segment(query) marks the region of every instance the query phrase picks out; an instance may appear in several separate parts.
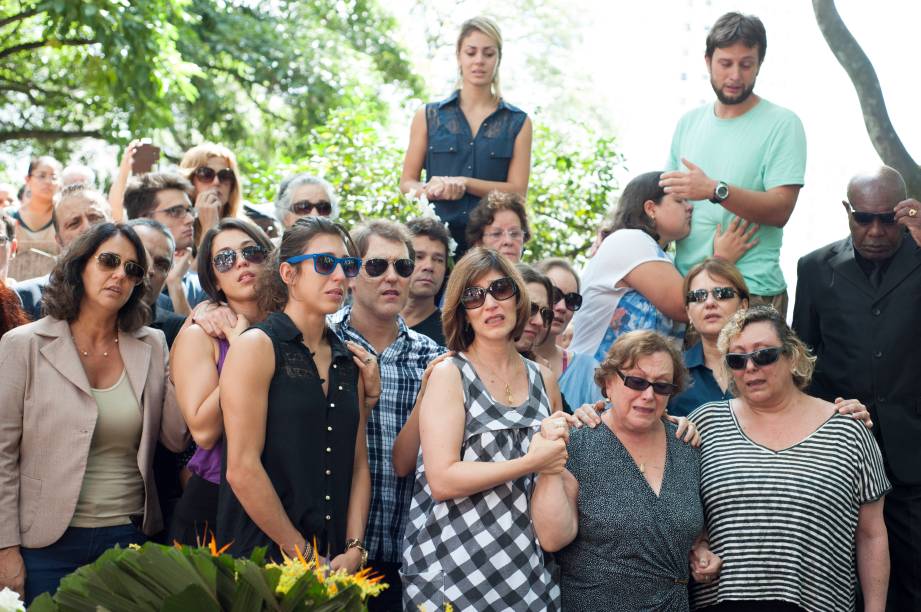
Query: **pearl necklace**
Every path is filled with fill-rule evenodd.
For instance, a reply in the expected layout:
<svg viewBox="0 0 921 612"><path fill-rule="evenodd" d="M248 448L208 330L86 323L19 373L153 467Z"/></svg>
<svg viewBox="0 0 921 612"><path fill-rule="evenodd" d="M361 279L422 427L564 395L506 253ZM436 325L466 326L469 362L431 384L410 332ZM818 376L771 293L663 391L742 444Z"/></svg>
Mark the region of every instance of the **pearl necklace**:
<svg viewBox="0 0 921 612"><path fill-rule="evenodd" d="M77 346L76 339L72 336L75 345L78 351L85 357L91 356L87 351L81 349ZM102 356L106 359L109 355L109 351L103 351ZM119 341L117 335L114 339L114 343L117 347Z"/></svg>

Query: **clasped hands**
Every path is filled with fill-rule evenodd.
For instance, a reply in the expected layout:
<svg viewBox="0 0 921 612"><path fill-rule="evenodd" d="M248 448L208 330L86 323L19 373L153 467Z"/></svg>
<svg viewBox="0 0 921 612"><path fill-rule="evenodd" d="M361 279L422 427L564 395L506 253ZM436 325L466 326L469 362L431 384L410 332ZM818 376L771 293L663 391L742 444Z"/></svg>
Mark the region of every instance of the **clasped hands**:
<svg viewBox="0 0 921 612"><path fill-rule="evenodd" d="M466 183L467 177L443 177L440 176L431 178L423 187L423 192L428 200L457 200L464 196L466 192Z"/></svg>

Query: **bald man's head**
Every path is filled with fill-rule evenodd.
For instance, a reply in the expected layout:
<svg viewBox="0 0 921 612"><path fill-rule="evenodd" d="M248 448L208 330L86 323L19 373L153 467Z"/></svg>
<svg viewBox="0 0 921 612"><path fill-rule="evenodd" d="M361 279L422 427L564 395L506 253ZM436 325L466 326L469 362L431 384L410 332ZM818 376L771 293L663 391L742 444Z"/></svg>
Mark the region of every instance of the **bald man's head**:
<svg viewBox="0 0 921 612"><path fill-rule="evenodd" d="M903 238L904 229L894 221L894 209L897 204L907 198L907 189L905 181L898 171L888 166L882 166L870 172L856 175L848 182L847 197L853 213L849 210L849 224L854 247L860 255L870 260L881 261L892 257L898 249Z"/></svg>

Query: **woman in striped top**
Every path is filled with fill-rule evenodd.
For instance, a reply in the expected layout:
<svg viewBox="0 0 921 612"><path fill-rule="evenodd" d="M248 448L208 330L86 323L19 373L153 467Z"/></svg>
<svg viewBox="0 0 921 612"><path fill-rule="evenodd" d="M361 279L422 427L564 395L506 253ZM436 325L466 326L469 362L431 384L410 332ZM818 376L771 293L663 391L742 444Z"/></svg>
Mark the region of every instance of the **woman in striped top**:
<svg viewBox="0 0 921 612"><path fill-rule="evenodd" d="M694 608L724 611L785 610L833 611L854 610L858 573L866 610L884 610L889 572L887 533L883 520L883 497L890 488L879 449L871 434L861 423L837 413L834 405L801 392L811 377L814 359L775 309L760 306L735 313L719 336L718 346L731 373L731 385L736 399L705 404L690 415L702 436L701 489L711 550L724 561L720 575L714 580L697 584L691 589Z"/></svg>

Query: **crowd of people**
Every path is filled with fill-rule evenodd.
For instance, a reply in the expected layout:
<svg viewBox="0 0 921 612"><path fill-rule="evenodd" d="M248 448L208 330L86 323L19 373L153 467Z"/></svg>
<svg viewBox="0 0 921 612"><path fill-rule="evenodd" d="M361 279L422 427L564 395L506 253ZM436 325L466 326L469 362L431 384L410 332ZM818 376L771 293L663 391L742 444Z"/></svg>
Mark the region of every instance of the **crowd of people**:
<svg viewBox="0 0 921 612"><path fill-rule="evenodd" d="M88 169L41 156L33 161L18 197L8 187L0 231L0 581L31 600L110 547L150 540L194 545L214 539L239 556L264 546L270 558L317 555L337 571L373 567L390 587L368 603L371 610L650 610L778 611L921 610L921 398L921 359L912 342L921 324L921 203L909 197L900 173L886 166L853 177L843 204L851 235L802 257L790 326L786 285L778 263L782 234L804 184L805 137L797 115L753 93L768 43L759 18L728 12L709 29L704 54L716 100L686 114L677 125L665 169L638 175L627 184L580 271L566 258L525 261L531 230L526 200L533 126L526 113L502 99L499 84L503 39L494 21L480 17L464 22L456 42L459 82L450 97L424 106L413 118L399 189L434 202L436 216L340 224L336 187L316 175L297 174L279 182L272 219L243 201L244 183L233 151L209 142L190 148L175 169L134 172L143 142L129 144L108 195L98 190Z"/></svg>

